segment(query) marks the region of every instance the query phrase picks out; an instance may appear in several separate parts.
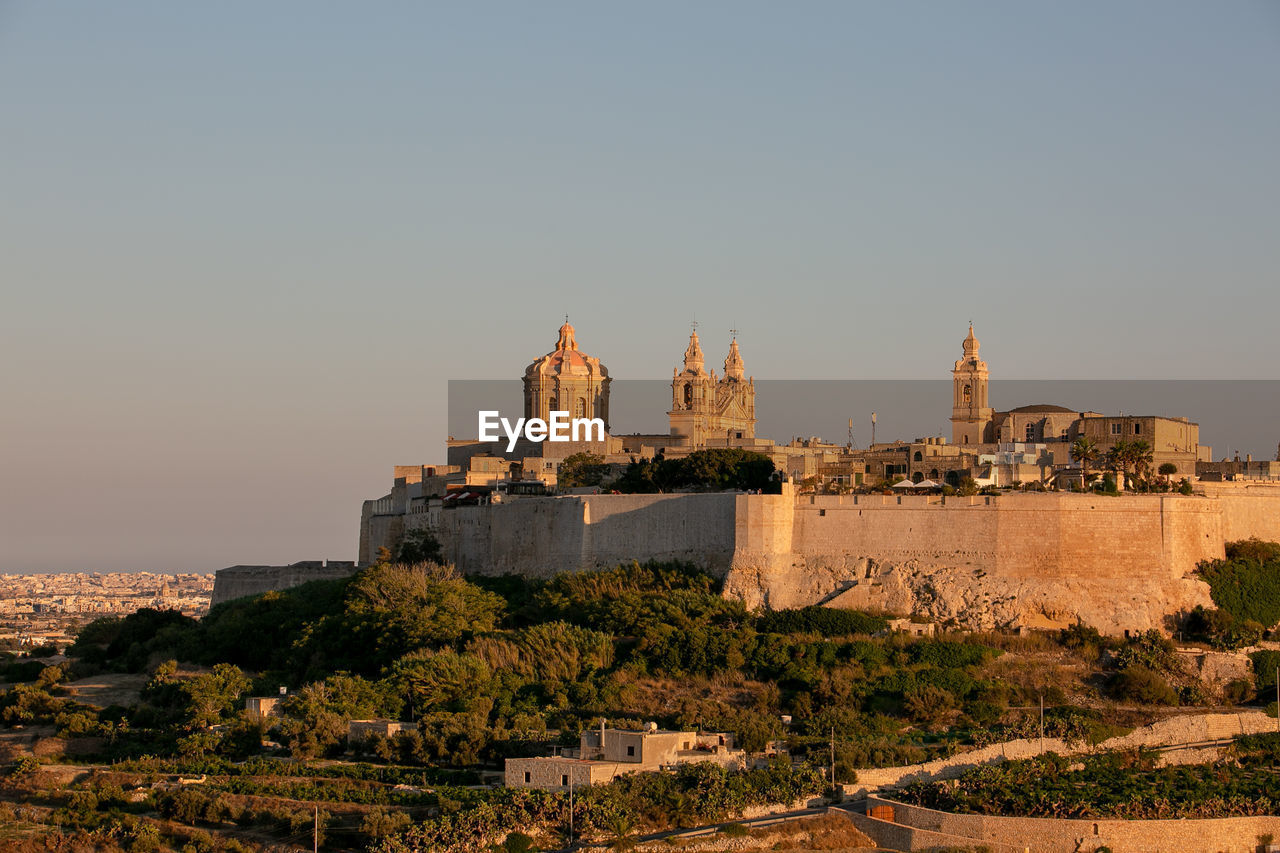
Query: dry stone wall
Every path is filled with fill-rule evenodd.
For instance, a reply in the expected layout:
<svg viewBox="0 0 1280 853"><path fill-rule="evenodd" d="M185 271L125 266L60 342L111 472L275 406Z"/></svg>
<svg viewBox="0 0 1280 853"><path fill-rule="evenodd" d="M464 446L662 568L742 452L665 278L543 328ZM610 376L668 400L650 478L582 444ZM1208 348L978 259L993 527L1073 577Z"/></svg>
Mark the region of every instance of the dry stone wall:
<svg viewBox="0 0 1280 853"><path fill-rule="evenodd" d="M933 849L939 845L980 844L999 851L1035 850L1039 853L1075 853L1106 848L1117 853L1255 853L1262 835L1280 836L1280 817L1240 817L1213 819L1157 820L1064 820L946 813L871 796L866 806L887 806L893 809L893 823L863 817L854 823L883 846L892 840L895 849L912 851Z"/></svg>
<svg viewBox="0 0 1280 853"><path fill-rule="evenodd" d="M1034 757L1051 752L1065 757L1144 747L1153 748L1221 741L1238 736L1276 731L1277 720L1261 711L1253 710L1234 713L1178 715L1091 746L1084 742L1070 743L1054 738L1020 739L994 744L947 758L919 764L895 767L858 769L856 784L843 786L847 796L900 788L914 783L956 778L978 766ZM1187 756L1177 752L1175 760L1166 763L1192 763Z"/></svg>

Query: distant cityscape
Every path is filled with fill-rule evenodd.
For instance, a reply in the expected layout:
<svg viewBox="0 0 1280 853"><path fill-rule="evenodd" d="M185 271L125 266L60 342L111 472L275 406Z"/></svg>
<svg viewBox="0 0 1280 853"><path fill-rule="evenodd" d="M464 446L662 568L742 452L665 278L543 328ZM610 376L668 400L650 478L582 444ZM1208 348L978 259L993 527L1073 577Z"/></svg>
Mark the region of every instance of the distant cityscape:
<svg viewBox="0 0 1280 853"><path fill-rule="evenodd" d="M215 575L194 573L160 574L149 572L78 572L43 574L0 574L0 648L17 649L55 644L61 648L70 643L76 629L95 618L111 615L124 616L145 608L177 610L188 616L199 617L208 611Z"/></svg>

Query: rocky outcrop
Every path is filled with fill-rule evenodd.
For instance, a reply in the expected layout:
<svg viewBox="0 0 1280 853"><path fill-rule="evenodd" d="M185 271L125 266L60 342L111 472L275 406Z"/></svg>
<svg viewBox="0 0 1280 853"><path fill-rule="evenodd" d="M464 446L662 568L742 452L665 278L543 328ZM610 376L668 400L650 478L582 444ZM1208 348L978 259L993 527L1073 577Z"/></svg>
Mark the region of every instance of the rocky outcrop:
<svg viewBox="0 0 1280 853"><path fill-rule="evenodd" d="M725 595L742 600L748 605L778 608L816 604L918 616L971 631L1021 627L1060 628L1080 621L1112 634L1155 627L1164 629L1169 615L1201 605L1212 606L1207 585L1195 578L1147 579L1138 584L1127 578L1014 578L997 576L971 566L930 565L915 560L899 564L858 557L842 568L825 559L811 564L796 559L784 577L764 575L756 566L733 570L725 581Z"/></svg>

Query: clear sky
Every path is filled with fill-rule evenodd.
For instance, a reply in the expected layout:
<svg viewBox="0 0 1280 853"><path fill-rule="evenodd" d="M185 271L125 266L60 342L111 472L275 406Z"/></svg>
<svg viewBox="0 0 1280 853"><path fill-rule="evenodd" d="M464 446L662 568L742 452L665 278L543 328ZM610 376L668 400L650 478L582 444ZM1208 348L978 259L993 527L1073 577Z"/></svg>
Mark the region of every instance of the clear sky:
<svg viewBox="0 0 1280 853"><path fill-rule="evenodd" d="M571 313L580 345L625 379L669 377L695 315L715 360L736 326L750 373L767 378L945 378L973 318L994 378L1275 378L1280 346L1280 5L1275 2L664 2L624 3L0 2L0 569L210 570L235 563L354 557L360 500L386 491L392 465L442 461L446 380L518 376Z"/></svg>

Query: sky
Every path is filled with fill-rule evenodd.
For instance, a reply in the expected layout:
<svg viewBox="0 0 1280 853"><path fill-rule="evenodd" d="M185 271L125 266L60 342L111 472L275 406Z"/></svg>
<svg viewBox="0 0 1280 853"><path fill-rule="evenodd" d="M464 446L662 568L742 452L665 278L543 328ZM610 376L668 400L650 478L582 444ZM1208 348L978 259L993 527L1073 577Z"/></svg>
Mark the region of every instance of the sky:
<svg viewBox="0 0 1280 853"><path fill-rule="evenodd" d="M996 384L1001 379L1277 379L1280 304L1280 6L1273 2L961 2L332 3L0 2L0 571L84 570L210 571L227 565L355 557L360 502L388 491L392 465L443 462L448 380L513 378L551 346L567 312L583 350L602 359L616 378L663 379L678 362L695 318L711 360L719 360L735 327L749 373L767 379L946 379L972 319Z"/></svg>

